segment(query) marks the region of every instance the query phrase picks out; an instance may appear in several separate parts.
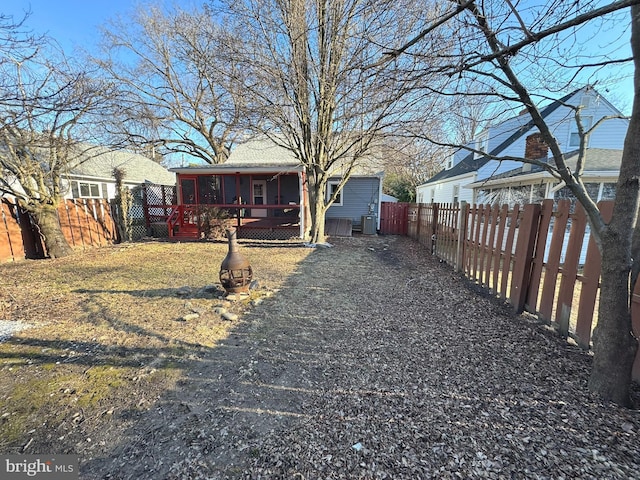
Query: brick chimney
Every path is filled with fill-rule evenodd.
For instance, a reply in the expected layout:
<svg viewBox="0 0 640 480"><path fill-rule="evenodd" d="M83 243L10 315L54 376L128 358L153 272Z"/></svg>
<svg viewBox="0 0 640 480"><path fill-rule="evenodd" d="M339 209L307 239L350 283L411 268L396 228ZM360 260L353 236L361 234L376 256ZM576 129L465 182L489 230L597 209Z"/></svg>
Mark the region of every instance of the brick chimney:
<svg viewBox="0 0 640 480"><path fill-rule="evenodd" d="M535 133L526 137L525 146L525 151L524 158L532 160L536 160L544 158L546 159L548 155L548 147L543 140L541 133Z"/></svg>

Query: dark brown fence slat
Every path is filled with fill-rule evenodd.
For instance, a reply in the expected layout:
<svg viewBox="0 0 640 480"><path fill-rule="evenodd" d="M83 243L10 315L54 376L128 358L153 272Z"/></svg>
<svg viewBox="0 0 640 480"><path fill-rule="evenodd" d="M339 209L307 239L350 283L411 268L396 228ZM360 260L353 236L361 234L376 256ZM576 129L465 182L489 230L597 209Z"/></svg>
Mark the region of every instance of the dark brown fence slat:
<svg viewBox="0 0 640 480"><path fill-rule="evenodd" d="M506 299L508 292L508 283L511 273L511 260L513 256L513 247L516 229L518 224L519 214L520 214L519 205L515 205L509 218L509 222L507 234L507 238L504 251L504 259L502 269L502 275L500 295L501 299Z"/></svg>
<svg viewBox="0 0 640 480"><path fill-rule="evenodd" d="M482 228L478 247L479 253L478 274L477 281L481 286L485 286L484 274L485 272L485 260L487 256L487 241L489 226L489 221L491 206L487 205L483 207L481 223Z"/></svg>
<svg viewBox="0 0 640 480"><path fill-rule="evenodd" d="M535 312L537 308L537 303L544 264L544 257L546 249L546 244L548 236L551 220L553 216L553 200L547 199L542 202L539 226L538 227L538 237L536 241L536 249L534 255L531 277L527 298L525 303L525 307L528 311Z"/></svg>
<svg viewBox="0 0 640 480"><path fill-rule="evenodd" d="M467 232L465 238L465 249L464 268L463 270L468 277L472 278L472 270L473 242L473 236L475 231L476 225L475 219L476 215L476 205L469 205L467 215Z"/></svg>
<svg viewBox="0 0 640 480"><path fill-rule="evenodd" d="M586 221L586 215L581 205L577 204L574 215L572 219L569 239L565 255L565 260L563 265L557 306L555 320L558 325L560 334L566 338L569 332L571 310L582 246L585 233Z"/></svg>
<svg viewBox="0 0 640 480"><path fill-rule="evenodd" d="M460 204L452 205L452 209L450 217L450 260L451 264L455 264L457 260L458 240L458 233L460 209Z"/></svg>
<svg viewBox="0 0 640 480"><path fill-rule="evenodd" d="M484 206L482 205L476 205L475 208L474 225L475 227L473 240L472 244L473 250L473 254L472 273L471 278L477 282L477 271L478 267L480 238L481 228L481 223L483 214Z"/></svg>
<svg viewBox="0 0 640 480"><path fill-rule="evenodd" d="M563 243L566 232L566 227L569 219L570 203L568 200L560 200L554 218L553 232L546 264L544 270L544 278L539 313L540 317L546 321L551 321L554 299L555 299L557 279L560 268L560 261Z"/></svg>
<svg viewBox="0 0 640 480"><path fill-rule="evenodd" d="M494 294L499 294L500 290L500 278L501 262L503 255L503 246L505 230L508 213L508 206L504 204L499 211L497 219L499 223L497 232L497 236L495 240L495 249L493 269L493 288Z"/></svg>
<svg viewBox="0 0 640 480"><path fill-rule="evenodd" d="M422 233L424 230L424 228L422 224L424 221L423 217L424 215L425 210L428 206L419 203L418 208L418 228L417 233L418 243L420 243L420 245L424 245L424 240L422 237Z"/></svg>
<svg viewBox="0 0 640 480"><path fill-rule="evenodd" d="M424 230L429 232L428 234L428 238L425 238L425 244L430 245L430 250L433 255L435 252L436 244L437 228L440 223L439 219L440 213L440 208L439 204L431 204L431 214L429 228Z"/></svg>
<svg viewBox="0 0 640 480"><path fill-rule="evenodd" d="M468 228L469 210L469 206L466 202L462 202L458 215L458 230L457 241L456 264L456 272L464 271L466 248L466 241Z"/></svg>
<svg viewBox="0 0 640 480"><path fill-rule="evenodd" d="M486 287L495 291L495 282L492 283L492 269L495 263L495 258L499 250L496 245L497 226L499 209L497 205L492 206L491 215L489 237L487 247L487 258L485 270L485 283Z"/></svg>
<svg viewBox="0 0 640 480"><path fill-rule="evenodd" d="M513 269L510 293L510 300L516 312L520 312L523 310L530 278L531 262L535 246L540 213L540 205L536 204L527 204L524 209L524 214L519 226L515 260Z"/></svg>
<svg viewBox="0 0 640 480"><path fill-rule="evenodd" d="M417 241L418 241L418 210L419 208L417 204L410 204L408 207L407 217L408 219L408 233L409 237Z"/></svg>
<svg viewBox="0 0 640 480"><path fill-rule="evenodd" d="M595 304L600 282L601 262L601 255L593 236L590 236L582 278L582 287L579 302L575 333L578 345L582 348L587 350L590 348L591 334L594 317ZM599 207L603 220L607 223L610 221L613 210L613 201L600 202Z"/></svg>

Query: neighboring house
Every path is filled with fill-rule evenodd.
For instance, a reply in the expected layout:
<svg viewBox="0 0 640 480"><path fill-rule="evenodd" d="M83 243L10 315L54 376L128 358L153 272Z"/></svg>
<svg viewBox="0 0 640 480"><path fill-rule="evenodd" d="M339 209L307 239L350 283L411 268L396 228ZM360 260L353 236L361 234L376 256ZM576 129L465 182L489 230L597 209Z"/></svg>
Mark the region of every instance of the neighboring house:
<svg viewBox="0 0 640 480"><path fill-rule="evenodd" d="M566 186L540 167L528 164L522 164L518 168L496 175L469 185L473 190L480 203L517 204L537 203L545 199L567 199L574 200L574 196ZM585 167L582 178L590 197L596 201L609 200L615 198L615 189L622 157L622 150L591 148L586 150ZM565 160L569 168L573 170L576 166L579 151L573 151L565 154Z"/></svg>
<svg viewBox="0 0 640 480"><path fill-rule="evenodd" d="M63 186L65 193L65 198L93 198L114 199L116 194L116 183L113 175L114 169L118 168L124 171L124 185L131 189L146 183L174 186L176 182L175 173L171 172L156 162L142 155L123 150L111 150L100 147L99 149L88 151L86 160L71 168L68 173L64 173Z"/></svg>
<svg viewBox="0 0 640 480"><path fill-rule="evenodd" d="M456 203L463 201L473 204L484 202L482 182L501 174L522 168L522 163L515 160L495 160L479 153L461 149L447 162L447 167L415 190L418 203ZM590 86L575 91L541 109L541 113L558 142L563 153L575 151L579 145L579 138L573 110L566 105L582 105L581 116L585 129L589 128L602 118L608 116L617 116L622 117L622 113ZM466 147L500 157L508 157L541 159L539 142L531 141L537 139L539 133L526 110L519 115L504 121L485 130ZM622 148L629 121L622 118L613 118L603 122L592 132L587 145L589 149L602 149L617 150ZM527 153L526 138L530 138L532 153Z"/></svg>
<svg viewBox="0 0 640 480"><path fill-rule="evenodd" d="M228 212L234 219L239 236L270 239L303 238L310 221L308 193L304 167L290 151L265 138L254 138L235 147L224 164L174 168L170 169L177 174L178 204L169 220L170 235L192 237L199 237L198 212L204 207L214 207ZM363 216L374 215L377 219L382 191L382 173L375 168L357 166L335 202L326 212L326 219L345 219L352 225L360 225ZM328 182L327 197L337 188L340 180L340 172Z"/></svg>

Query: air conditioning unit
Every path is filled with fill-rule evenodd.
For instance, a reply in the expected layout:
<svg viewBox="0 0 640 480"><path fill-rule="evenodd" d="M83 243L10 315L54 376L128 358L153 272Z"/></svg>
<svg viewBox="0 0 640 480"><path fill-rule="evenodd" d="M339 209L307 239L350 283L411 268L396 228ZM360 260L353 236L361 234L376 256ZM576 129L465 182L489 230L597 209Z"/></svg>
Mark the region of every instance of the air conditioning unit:
<svg viewBox="0 0 640 480"><path fill-rule="evenodd" d="M365 215L361 217L361 222L362 234L371 235L376 235L376 215Z"/></svg>

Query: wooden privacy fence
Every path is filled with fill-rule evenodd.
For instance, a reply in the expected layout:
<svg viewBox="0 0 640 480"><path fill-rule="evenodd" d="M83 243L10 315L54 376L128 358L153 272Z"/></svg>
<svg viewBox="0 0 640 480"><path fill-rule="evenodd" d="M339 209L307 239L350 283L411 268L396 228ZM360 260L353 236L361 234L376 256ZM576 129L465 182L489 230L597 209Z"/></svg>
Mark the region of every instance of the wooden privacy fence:
<svg viewBox="0 0 640 480"><path fill-rule="evenodd" d="M597 300L599 293L601 258L595 243L589 234L586 215L579 203L573 212L570 200L561 200L555 206L553 200L546 200L541 204L517 205L512 209L488 205L412 204L408 206L407 225L408 235L472 280L511 304L518 313L525 310L556 326L560 334L566 338L570 336L584 349L590 349L592 331L597 319ZM632 301L632 319L635 333L640 336L640 287L636 286ZM613 203L609 201L598 204L606 221L611 217ZM634 380L640 380L640 350L634 363Z"/></svg>
<svg viewBox="0 0 640 480"><path fill-rule="evenodd" d="M380 210L380 233L385 234L408 235L407 227L408 225L407 220L409 203L396 202L382 202Z"/></svg>
<svg viewBox="0 0 640 480"><path fill-rule="evenodd" d="M58 208L58 217L64 236L73 248L82 248L106 245L117 242L117 230L108 200L99 199L78 199L63 201ZM3 198L0 202L0 262L30 258L43 258L46 254L38 233L28 214L9 198Z"/></svg>

